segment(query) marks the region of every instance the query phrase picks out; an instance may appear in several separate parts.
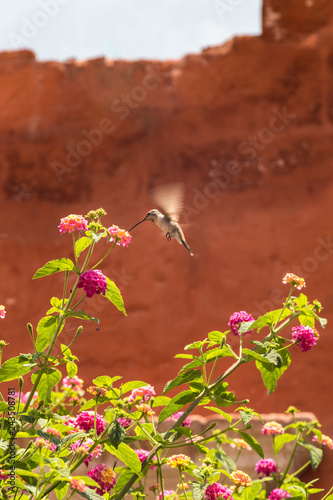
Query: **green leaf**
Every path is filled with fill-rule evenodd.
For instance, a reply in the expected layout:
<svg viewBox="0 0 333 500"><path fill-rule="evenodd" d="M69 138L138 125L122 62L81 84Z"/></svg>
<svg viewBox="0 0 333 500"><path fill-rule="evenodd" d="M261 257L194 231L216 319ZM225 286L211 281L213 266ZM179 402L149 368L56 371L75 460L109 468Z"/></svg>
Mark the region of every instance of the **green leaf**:
<svg viewBox="0 0 333 500"><path fill-rule="evenodd" d="M194 380L202 380L202 377L201 370L197 369L195 370L191 370L184 372L180 373L175 379L168 381L163 390L163 394L176 387L183 384L188 383Z"/></svg>
<svg viewBox="0 0 333 500"><path fill-rule="evenodd" d="M66 481L63 481L55 488L55 492L58 500L63 500L67 493L69 485L68 484Z"/></svg>
<svg viewBox="0 0 333 500"><path fill-rule="evenodd" d="M263 327L268 326L272 326L278 319L281 313L280 321L282 320L291 314L290 309L289 311L286 307L283 312L282 314L282 309L271 311L260 317L253 323L252 322L251 328L254 329L256 328L259 332Z"/></svg>
<svg viewBox="0 0 333 500"><path fill-rule="evenodd" d="M133 474L132 470L128 469L123 469L121 474L117 479L113 492L115 494L119 493L128 482L131 478Z"/></svg>
<svg viewBox="0 0 333 500"><path fill-rule="evenodd" d="M71 443L84 438L88 436L88 434L82 431L83 432L79 431L81 432L76 432L68 435L64 437L61 441L58 446L59 449L61 449L67 446Z"/></svg>
<svg viewBox="0 0 333 500"><path fill-rule="evenodd" d="M38 387L38 399L46 404L51 403L51 393L54 386L61 380L62 376L61 371L52 369L47 369L41 377ZM33 383L36 381L39 371L32 373L31 379Z"/></svg>
<svg viewBox="0 0 333 500"><path fill-rule="evenodd" d="M68 377L71 379L77 374L78 370L78 369L77 365L73 362L67 362L66 366Z"/></svg>
<svg viewBox="0 0 333 500"><path fill-rule="evenodd" d="M205 408L215 412L221 415L227 420L230 425L232 421L232 416L225 412L219 408L207 406L205 406Z"/></svg>
<svg viewBox="0 0 333 500"><path fill-rule="evenodd" d="M89 315L83 311L76 311L70 310L66 312L66 317L73 317L86 320L92 321L99 325L100 320L97 318Z"/></svg>
<svg viewBox="0 0 333 500"><path fill-rule="evenodd" d="M304 443L300 442L301 445L309 450L310 454L311 465L313 470L316 470L320 463L321 463L323 456L323 450L313 445L308 443Z"/></svg>
<svg viewBox="0 0 333 500"><path fill-rule="evenodd" d="M250 422L254 415L255 414L243 411L240 411L240 416L245 427Z"/></svg>
<svg viewBox="0 0 333 500"><path fill-rule="evenodd" d="M112 454L114 455L132 470L135 474L141 475L141 463L137 455L134 450L124 443L123 442L119 444L117 449L113 446L107 443L105 444L105 448Z"/></svg>
<svg viewBox="0 0 333 500"><path fill-rule="evenodd" d="M20 356L16 356L18 357L11 358L4 362L0 369L0 382L2 382L14 380L28 373L35 367L37 363L28 361Z"/></svg>
<svg viewBox="0 0 333 500"><path fill-rule="evenodd" d="M171 400L171 398L164 396L158 396L154 399L152 407L153 405L154 409L155 407L166 406Z"/></svg>
<svg viewBox="0 0 333 500"><path fill-rule="evenodd" d="M199 349L204 346L207 342L208 341L196 341L192 343L185 346L184 349L185 350L195 349Z"/></svg>
<svg viewBox="0 0 333 500"><path fill-rule="evenodd" d="M226 332L215 331L211 331L208 335L208 339L211 340L209 341L215 344L221 345L222 340L226 337Z"/></svg>
<svg viewBox="0 0 333 500"><path fill-rule="evenodd" d="M95 490L88 488L87 488L85 492L76 491L76 495L77 494L84 498L88 500L105 500L104 497L105 496L99 496L101 495L97 494Z"/></svg>
<svg viewBox="0 0 333 500"><path fill-rule="evenodd" d="M33 279L35 279L53 274L62 271L69 271L74 269L74 264L70 259L66 258L62 258L54 260L53 260L46 263L42 268L38 269L34 276L33 275Z"/></svg>
<svg viewBox="0 0 333 500"><path fill-rule="evenodd" d="M105 293L105 297L111 302L113 303L113 305L125 315L127 316L127 315L122 297L120 291L113 281L106 277L107 283L107 288Z"/></svg>
<svg viewBox="0 0 333 500"><path fill-rule="evenodd" d="M246 443L250 445L253 450L262 458L264 458L264 453L261 446L255 438L249 434L239 430L237 430L237 431L241 437Z"/></svg>
<svg viewBox="0 0 333 500"><path fill-rule="evenodd" d="M187 404L193 401L199 394L190 390L188 390L180 393L175 396L161 412L159 416L158 423L159 424L176 412L177 412Z"/></svg>
<svg viewBox="0 0 333 500"><path fill-rule="evenodd" d="M0 402L0 412L7 412L9 407L8 404L8 403L1 401Z"/></svg>
<svg viewBox="0 0 333 500"><path fill-rule="evenodd" d="M256 483L258 484L254 484L252 487L248 487L244 489L242 495L242 499L247 500L256 500L258 497L258 495L262 488L260 484Z"/></svg>
<svg viewBox="0 0 333 500"><path fill-rule="evenodd" d="M123 384L120 388L123 394L124 394L137 388L143 387L148 385L147 383L139 380L135 380L137 381L130 381Z"/></svg>
<svg viewBox="0 0 333 500"><path fill-rule="evenodd" d="M37 326L37 332L36 347L38 352L42 352L49 346L51 342L57 325L60 317L54 316L44 316L39 322Z"/></svg>
<svg viewBox="0 0 333 500"><path fill-rule="evenodd" d="M204 498L204 494L207 487L207 484L203 484L196 481L191 481L190 484L192 495L193 500L201 500Z"/></svg>
<svg viewBox="0 0 333 500"><path fill-rule="evenodd" d="M284 434L276 435L274 441L274 450L276 454L279 453L279 452L286 443L293 441L296 439L296 435L286 433Z"/></svg>
<svg viewBox="0 0 333 500"><path fill-rule="evenodd" d="M76 257L78 258L83 251L92 243L92 240L89 238L85 236L83 236L75 242L75 246L74 249Z"/></svg>
<svg viewBox="0 0 333 500"><path fill-rule="evenodd" d="M111 424L109 431L109 436L110 442L112 446L117 449L124 438L126 434L125 430L121 424L116 420Z"/></svg>
<svg viewBox="0 0 333 500"><path fill-rule="evenodd" d="M260 361L256 360L256 367L260 370L261 374L265 387L269 390L269 394L272 394L276 388L277 381L286 370L291 362L291 357L289 352L287 349L283 349L279 354L281 356L282 362L282 366L276 366L272 363L263 363Z"/></svg>
<svg viewBox="0 0 333 500"><path fill-rule="evenodd" d="M221 449L215 453L216 458L221 461L223 467L229 474L233 471L236 470L237 467L234 461Z"/></svg>

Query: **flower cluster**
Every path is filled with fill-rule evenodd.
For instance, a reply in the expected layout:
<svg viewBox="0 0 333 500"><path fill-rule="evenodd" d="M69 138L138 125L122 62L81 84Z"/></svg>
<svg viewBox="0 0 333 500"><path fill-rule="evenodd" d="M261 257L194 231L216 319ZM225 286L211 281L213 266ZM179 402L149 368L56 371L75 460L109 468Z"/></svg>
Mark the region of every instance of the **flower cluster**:
<svg viewBox="0 0 333 500"><path fill-rule="evenodd" d="M94 443L93 439L87 438L82 442L82 439L76 441L70 444L70 446L71 450L78 454L83 454L83 455L87 454L89 449ZM85 458L84 463L88 466L89 461L100 456L101 454L101 449L99 445L93 449L93 451Z"/></svg>
<svg viewBox="0 0 333 500"><path fill-rule="evenodd" d="M60 431L54 428L48 428L47 427L46 432L49 434L56 437L60 438L61 436L60 432L58 432Z"/></svg>
<svg viewBox="0 0 333 500"><path fill-rule="evenodd" d="M177 496L175 490L164 490L164 498L175 500L178 500L178 494ZM161 500L162 500L163 496L161 491L158 498Z"/></svg>
<svg viewBox="0 0 333 500"><path fill-rule="evenodd" d="M107 393L107 389L103 387L91 386L87 388L87 392L95 396L103 396Z"/></svg>
<svg viewBox="0 0 333 500"><path fill-rule="evenodd" d="M115 478L115 474L113 470L105 464L99 464L92 468L88 473L89 477L95 480L100 487L101 488L96 488L90 485L89 488L94 489L98 495L102 495L106 492L109 493L116 483Z"/></svg>
<svg viewBox="0 0 333 500"><path fill-rule="evenodd" d="M35 444L36 448L47 448L51 450L53 453L56 449L56 445L48 440L41 437L37 437L37 438L34 444Z"/></svg>
<svg viewBox="0 0 333 500"><path fill-rule="evenodd" d="M95 294L100 294L105 295L107 287L107 282L106 278L103 273L99 270L89 270L82 273L79 278L77 288L83 288L88 298L90 298Z"/></svg>
<svg viewBox="0 0 333 500"><path fill-rule="evenodd" d="M118 421L122 427L126 428L130 426L132 421L132 419L130 418L124 418L120 417L119 416Z"/></svg>
<svg viewBox="0 0 333 500"><path fill-rule="evenodd" d="M70 484L73 489L81 492L85 492L86 490L86 486L83 479L77 479L70 476L69 478L69 482Z"/></svg>
<svg viewBox="0 0 333 500"><path fill-rule="evenodd" d="M74 425L83 431L88 432L92 429L94 429L95 413L94 411L84 411L78 415L75 420ZM105 427L104 421L102 416L96 413L96 431L98 436L104 431Z"/></svg>
<svg viewBox="0 0 333 500"><path fill-rule="evenodd" d="M265 424L262 429L262 434L267 435L283 434L284 432L282 425L274 421L270 421Z"/></svg>
<svg viewBox="0 0 333 500"><path fill-rule="evenodd" d="M107 230L110 235L110 241L116 241L117 243L115 244L120 245L124 247L128 247L128 245L131 241L131 235L126 231L122 229L115 225L111 226Z"/></svg>
<svg viewBox="0 0 333 500"><path fill-rule="evenodd" d="M67 233L65 232L71 233L76 230L82 231L86 231L88 229L87 224L87 222L82 215L72 214L70 214L70 215L61 219L60 224L58 227L61 234Z"/></svg>
<svg viewBox="0 0 333 500"><path fill-rule="evenodd" d="M304 287L306 287L306 285L305 280L292 273L287 273L284 277L282 281L285 284L290 283L298 289L300 290Z"/></svg>
<svg viewBox="0 0 333 500"><path fill-rule="evenodd" d="M236 312L232 314L229 320L228 325L231 329L232 333L237 336L239 335L239 327L242 322L254 321L254 319L251 315L244 311L239 311L241 312ZM246 332L244 333L251 334L253 330L249 330L250 331Z"/></svg>
<svg viewBox="0 0 333 500"><path fill-rule="evenodd" d="M329 449L333 450L333 440L329 436L322 434L321 444L324 445L326 445ZM312 441L317 442L319 442L317 435L313 436Z"/></svg>
<svg viewBox="0 0 333 500"><path fill-rule="evenodd" d="M260 478L267 477L271 475L273 473L277 473L277 467L276 462L272 459L262 459L257 462L255 466L255 470L258 474Z"/></svg>
<svg viewBox="0 0 333 500"><path fill-rule="evenodd" d="M184 468L186 468L190 461L191 461L190 457L187 456L183 454L177 454L179 455L174 455L168 458L167 457L167 462L172 468L176 468L177 467L181 469Z"/></svg>
<svg viewBox="0 0 333 500"><path fill-rule="evenodd" d="M175 412L175 413L171 415L170 420L175 422L182 416L184 412L180 411L179 412ZM182 423L181 426L184 427L190 427L191 423L191 421L189 417L186 417Z"/></svg>
<svg viewBox="0 0 333 500"><path fill-rule="evenodd" d="M6 314L5 306L1 305L0 306L0 319L4 319Z"/></svg>
<svg viewBox="0 0 333 500"><path fill-rule="evenodd" d="M252 482L250 476L244 472L239 470L235 470L237 471L232 472L230 476L231 479L233 480L234 484L241 486L252 486Z"/></svg>
<svg viewBox="0 0 333 500"><path fill-rule="evenodd" d="M252 448L242 439L240 438L234 438L232 443L230 443L230 445L232 448L236 448L236 447L248 450L249 451L251 451Z"/></svg>
<svg viewBox="0 0 333 500"><path fill-rule="evenodd" d="M153 386L149 385L142 387L133 390L130 395L129 398L129 402L135 402L139 397L141 402L142 401L147 403L150 399L156 395L155 391Z"/></svg>
<svg viewBox="0 0 333 500"><path fill-rule="evenodd" d="M276 489L273 489L268 498L270 500L280 500L284 498L288 498L292 497L292 495L286 491L282 489L278 488L274 488Z"/></svg>
<svg viewBox="0 0 333 500"><path fill-rule="evenodd" d="M144 403L139 404L141 405L136 405L136 409L146 415L151 415L151 416L155 414L155 413L149 405Z"/></svg>
<svg viewBox="0 0 333 500"><path fill-rule="evenodd" d="M303 353L309 350L315 345L317 340L316 335L313 329L308 326L304 326L300 325L292 328L292 341L297 343L299 348L301 348Z"/></svg>
<svg viewBox="0 0 333 500"><path fill-rule="evenodd" d="M22 392L21 395L20 402L24 404L27 402L28 398L30 395L30 391L28 391L28 392L24 394ZM36 391L33 396L32 401L33 403L33 401L38 399L38 394ZM20 394L19 392L15 392L15 398L18 399Z"/></svg>
<svg viewBox="0 0 333 500"><path fill-rule="evenodd" d="M232 494L232 490L225 486L217 482L207 486L204 497L207 500L218 500L221 498L225 500L233 500L235 499L231 496Z"/></svg>
<svg viewBox="0 0 333 500"><path fill-rule="evenodd" d="M2 480L6 481L9 477L9 475L7 475L1 468L0 470L0 481Z"/></svg>
<svg viewBox="0 0 333 500"><path fill-rule="evenodd" d="M70 378L67 375L62 381L62 386L65 388L72 389L72 390L77 392L81 390L82 390L84 381L76 375L74 377Z"/></svg>

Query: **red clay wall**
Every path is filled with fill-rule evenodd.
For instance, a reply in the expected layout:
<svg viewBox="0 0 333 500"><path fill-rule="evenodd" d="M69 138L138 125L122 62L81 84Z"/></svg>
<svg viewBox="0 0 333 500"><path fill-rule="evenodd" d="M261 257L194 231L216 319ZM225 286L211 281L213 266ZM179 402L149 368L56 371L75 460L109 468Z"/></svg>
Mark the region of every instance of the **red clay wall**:
<svg viewBox="0 0 333 500"><path fill-rule="evenodd" d="M285 272L292 271L307 279L306 294L321 301L329 322L315 350L303 354L296 347L289 375L282 378L276 392L269 397L256 371L245 366L231 382L238 398L251 397L250 405L260 412L283 411L292 404L304 411L314 411L323 425L323 432L333 435L331 392L333 301L332 285L333 257L333 233L332 228L333 190L332 154L333 148L333 41L331 1L282 1L266 0L264 7L263 37L237 37L227 43L177 61L113 61L101 59L79 63L75 61L38 63L31 52L0 53L0 136L1 192L0 261L1 279L0 302L7 306L7 319L1 323L1 337L10 342L4 357L31 350L25 326L28 320L35 325L48 308L50 296L61 294L61 276L31 282L35 270L51 258L71 257L69 235L60 236L57 229L60 217L103 206L109 214L107 223L129 228L152 207L149 189L165 182L184 181L186 192L183 222L190 224L185 235L195 255L193 259L176 241L170 242L149 222L133 230L133 241L128 249L117 248L102 269L121 287L129 317L125 317L101 298L89 300L88 312L102 318L99 333L88 323L75 348L80 361L80 375L89 384L94 376L104 374L143 379L160 391L167 380L175 375L180 364L172 358L190 341L203 338L213 329L226 330L229 316L240 309L257 315L280 305L288 288L280 283ZM322 486L328 487L333 461L329 456L320 470ZM66 343L74 333L71 328L61 339Z"/></svg>

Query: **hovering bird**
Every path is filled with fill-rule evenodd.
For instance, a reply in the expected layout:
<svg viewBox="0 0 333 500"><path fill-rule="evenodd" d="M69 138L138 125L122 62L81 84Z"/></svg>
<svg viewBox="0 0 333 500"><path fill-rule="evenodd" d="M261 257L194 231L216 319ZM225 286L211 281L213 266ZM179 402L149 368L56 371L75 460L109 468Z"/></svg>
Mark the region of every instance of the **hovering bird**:
<svg viewBox="0 0 333 500"><path fill-rule="evenodd" d="M129 233L136 226L145 221L152 221L165 233L168 241L174 238L187 249L191 256L194 256L187 243L183 232L178 222L183 205L184 190L182 183L175 183L173 184L163 185L156 188L152 191L152 197L155 203L161 207L164 213L161 213L158 209L153 209L148 212L144 218L129 229Z"/></svg>

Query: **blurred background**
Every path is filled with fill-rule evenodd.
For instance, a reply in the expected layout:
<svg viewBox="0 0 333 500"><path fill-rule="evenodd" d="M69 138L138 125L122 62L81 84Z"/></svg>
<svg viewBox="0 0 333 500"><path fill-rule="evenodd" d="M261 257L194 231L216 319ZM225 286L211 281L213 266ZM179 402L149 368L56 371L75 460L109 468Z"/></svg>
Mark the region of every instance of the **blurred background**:
<svg viewBox="0 0 333 500"><path fill-rule="evenodd" d="M88 387L95 375L122 375L124 380L143 379L159 392L182 365L172 358L189 342L206 337L210 330L226 330L230 314L244 309L255 317L281 305L289 290L281 281L287 271L305 277L307 295L322 302L328 323L316 348L305 354L295 347L292 364L273 395L269 397L255 368L243 367L230 382L238 400L250 396L250 406L259 412L284 412L290 404L317 415L325 434L333 435L331 392L331 352L333 241L331 217L333 201L332 164L333 110L333 5L329 0L251 1L246 0L142 2L80 2L65 0L14 3L1 17L0 60L0 158L1 200L0 223L0 301L8 310L1 337L10 343L4 357L31 351L26 322L36 325L49 307L49 297L61 294L62 277L57 275L31 282L32 274L48 260L71 256L71 236L58 234L59 219L71 213L84 214L101 206L109 213L104 223L128 229L153 207L150 190L164 183L184 182L186 203L180 221L186 225L186 238L194 254L193 259L176 241L166 242L163 234L150 222L135 228L129 249L116 248L102 269L121 288L127 311L127 318L100 297L90 299L85 311L102 319L99 333L88 323L74 350L80 361L80 375ZM325 459L319 470L321 488L330 486L333 460L325 449ZM72 321L60 340L65 343L71 339L79 323Z"/></svg>

